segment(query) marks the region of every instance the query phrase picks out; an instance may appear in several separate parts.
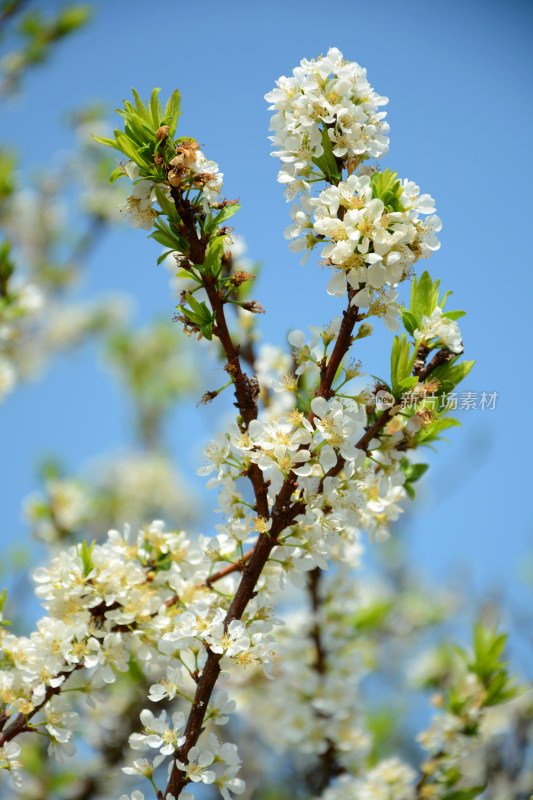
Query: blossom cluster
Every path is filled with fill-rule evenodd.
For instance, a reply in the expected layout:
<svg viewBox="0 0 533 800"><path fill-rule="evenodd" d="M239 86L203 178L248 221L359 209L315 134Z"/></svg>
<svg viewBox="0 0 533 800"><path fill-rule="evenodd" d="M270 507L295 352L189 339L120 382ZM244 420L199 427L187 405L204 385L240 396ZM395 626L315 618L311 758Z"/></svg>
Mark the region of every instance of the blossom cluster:
<svg viewBox="0 0 533 800"><path fill-rule="evenodd" d="M285 237L291 240L290 249L296 252L305 251L304 262L313 247L318 243L326 244L322 251L323 261L335 271L327 287L328 294L342 297L350 289L352 305L369 309L368 314L383 317L388 330L398 330L399 326L396 285L410 274L411 267L419 257L425 258L441 246L435 234L441 229L440 219L434 213L434 201L428 194L420 194L420 188L410 181L405 181L398 188L398 197L393 209L376 193L376 181L369 175L352 174L347 179L325 189L315 198L305 196L292 209L293 224L286 229ZM429 215L423 220L419 214Z"/></svg>
<svg viewBox="0 0 533 800"><path fill-rule="evenodd" d="M324 135L331 143L332 153L337 158L347 159L353 166L369 157L378 158L387 153L389 125L384 121L386 113L378 109L389 101L375 92L366 79L366 70L354 62L346 62L338 48L331 48L326 56L313 60L304 59L290 77L283 76L276 82L277 87L264 97L270 104L269 110L275 111L270 125L274 132L271 140L278 149L274 154L283 164L277 180L287 185L286 196L290 200L300 191L308 192L312 181L323 177L316 169L316 160L324 156Z"/></svg>
<svg viewBox="0 0 533 800"><path fill-rule="evenodd" d="M36 376L53 354L75 347L88 338L114 328L123 321L126 309L122 298L110 298L97 302L87 302L76 305L65 302L56 302L46 290L46 286L40 286L36 281L13 281L12 291L7 298L0 298L0 401L21 381Z"/></svg>
<svg viewBox="0 0 533 800"><path fill-rule="evenodd" d="M368 83L365 71L357 64L344 61L341 53L333 47L326 56L313 61L303 60L291 78L282 77L274 90L265 96L275 114L270 123L276 134L271 139L280 149L275 152L283 164L277 180L288 185L285 193L288 200L299 199L291 208L292 223L285 232L291 251L304 253L302 264L316 244L322 244L322 262L335 271L328 285L328 293L342 297L349 291L352 304L368 310L367 315L382 317L389 330L399 330L396 285L407 277L418 258L426 258L441 245L436 235L442 226L431 197L422 193L414 182L396 180L396 174L363 164L368 158L380 158L388 150L388 125L384 122L385 112L377 110L388 101L375 93ZM322 181L330 184L312 197L313 185Z"/></svg>
<svg viewBox="0 0 533 800"><path fill-rule="evenodd" d="M82 479L57 475L46 477L42 491L31 494L24 503L24 512L31 525L33 536L51 545L63 545L88 532L95 538L106 535L110 525L120 527L127 521L132 527L143 525L146 519L163 516L169 524L185 524L193 518L194 496L183 475L177 473L172 463L163 455L130 451L117 457L100 461Z"/></svg>
<svg viewBox="0 0 533 800"><path fill-rule="evenodd" d="M257 464L269 482L268 496L272 506L285 477L292 473L298 476L303 511L295 520L295 528L282 536L283 544L273 550L272 558L300 572L319 566L325 569L328 554L343 541L347 544L356 541L361 531L368 531L380 538L387 538L389 523L397 518L402 510L400 503L407 496L402 485L406 478L399 467L400 451L396 456L394 448L404 438L401 432L393 438L373 439L368 443L369 456L382 465L379 472L370 467L364 450L357 446L365 431L366 407L349 398L333 399L315 398L310 405L315 419L313 425L297 408L285 413L275 422L252 421L245 434L235 425L207 446L205 452L207 463L199 474L212 475L208 487L220 486L219 507L229 520L218 526L217 543L221 553L237 549L238 543L250 542L250 532L268 530L268 524L247 509L234 485L235 479L253 464ZM336 475L327 474L339 464L343 465Z"/></svg>
<svg viewBox="0 0 533 800"><path fill-rule="evenodd" d="M172 186L178 186L195 190L201 195L203 209L206 213L219 201L223 180L223 174L216 163L207 159L193 139L178 148L178 152L170 162L171 169L168 175L168 183ZM151 231L159 212L155 206L157 199L156 188L168 196L169 186L165 183L155 183L140 176L140 167L133 161L129 161L123 167L125 175L133 182L133 191L119 207L119 212L127 217L132 227Z"/></svg>
<svg viewBox="0 0 533 800"><path fill-rule="evenodd" d="M333 576L323 579L328 587L322 590L320 607L312 614L306 613L302 607L288 615L287 625L278 633L279 647L273 683L256 696L244 691L248 703L254 707L260 736L278 751L302 754L308 758L322 756L334 742L339 762L345 769L354 769L362 764L370 749L371 738L364 724L363 703L360 685L368 670L368 642L353 636L353 625L350 621L360 604L359 590L354 585L353 576L345 564ZM350 556L350 567L355 566L361 555L361 547L353 547ZM312 634L315 629L320 630L321 662L317 662L316 642Z"/></svg>
<svg viewBox="0 0 533 800"><path fill-rule="evenodd" d="M329 788L320 796L320 800L344 800L348 798L355 800L404 800L415 800L416 796L415 785L416 774L413 768L397 757L393 756L380 762L374 767L366 772L360 777L355 777L350 774L341 776L338 782Z"/></svg>
<svg viewBox="0 0 533 800"><path fill-rule="evenodd" d="M262 663L267 670L272 658L271 626L258 605L243 622L235 620L226 631L222 623L228 608L206 584L210 562L183 532L166 532L162 524L156 522L140 531L137 536L110 531L106 541L88 548L85 544L65 550L48 566L35 570L36 593L49 614L40 620L30 637L18 636L1 628L1 648L4 667L0 672L0 694L7 720L3 735L9 745L11 731L22 723L21 730L43 730L50 740L50 752L59 755L73 753L72 735L78 726L78 716L60 693L65 682L84 667L83 682L75 687L89 694L97 693L99 688L116 681L117 672L127 671L130 658L133 654L150 676L166 676L152 686L149 695L152 700L189 694L194 683L190 675L205 662L207 647L220 654L222 667ZM238 760L231 749L220 744L210 762L223 763L226 751L232 755L223 774L204 774L207 768L201 757L196 766L199 780L240 788L236 775ZM223 725L234 706L221 691L214 695L206 712L216 722ZM154 738L162 723L153 722L151 738L135 733L130 741L133 748L154 747ZM161 755L168 756L168 740L156 745ZM11 744L3 755L16 763L16 754ZM147 711L141 715L141 722L147 728Z"/></svg>
<svg viewBox="0 0 533 800"><path fill-rule="evenodd" d="M38 374L53 353L69 349L93 335L109 330L123 320L126 311L124 297L115 296L80 302L69 298L66 292L79 278L83 261L93 244L106 227L120 219L116 209L116 191L102 191L102 181L96 177L108 163L94 147L88 147L86 133L79 124L76 131L80 138L81 153L65 152L54 169L37 175L29 186L27 180L19 187L19 176L15 170L14 162L3 150L0 154L0 231L2 235L0 246L0 401L19 383ZM75 224L67 216L74 202L82 206L81 213Z"/></svg>
<svg viewBox="0 0 533 800"><path fill-rule="evenodd" d="M244 684L237 686L243 714L257 730L257 735L271 747L289 756L300 753L311 765L334 747L336 764L344 771L360 772L371 750L372 736L366 724L368 707L362 683L386 657L384 643L394 648L395 658L406 652L410 655L415 637L450 613L451 600L448 594L436 595L430 603L423 587L409 584L400 588L382 580L370 579L362 573L363 547L360 542L342 562L334 559L328 572L315 576L314 595L316 607L308 609L309 598L291 597L291 607L285 626L277 633L278 657L273 672L275 680L256 693Z"/></svg>
<svg viewBox="0 0 533 800"><path fill-rule="evenodd" d="M38 316L44 301L43 294L35 283L26 282L14 289L9 301L3 298L0 302L0 401L14 386L17 381L17 368L19 359L15 355L15 348L20 351L20 340L25 329L32 325L33 319Z"/></svg>

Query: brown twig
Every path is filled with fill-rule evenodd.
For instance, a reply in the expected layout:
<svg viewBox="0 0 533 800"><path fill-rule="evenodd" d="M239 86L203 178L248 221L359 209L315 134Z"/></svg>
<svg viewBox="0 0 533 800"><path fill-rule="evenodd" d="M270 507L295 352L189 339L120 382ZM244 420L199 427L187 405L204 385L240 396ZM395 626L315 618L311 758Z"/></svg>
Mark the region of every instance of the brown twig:
<svg viewBox="0 0 533 800"><path fill-rule="evenodd" d="M417 374L420 381L423 382L433 370L439 366L448 362L456 356L450 349L446 347L439 350L432 359L425 367L421 368Z"/></svg>
<svg viewBox="0 0 533 800"><path fill-rule="evenodd" d="M63 683L55 687L48 685L45 690L45 695L43 700L31 711L26 714L22 713L16 714L8 726L6 730L0 733L0 749L7 742L24 732L31 732L32 728L28 724L31 719L43 708L53 695L58 695L62 691ZM74 666L73 670L65 670L59 673L57 677L65 677L65 681L74 672L82 668L84 664L80 662Z"/></svg>
<svg viewBox="0 0 533 800"><path fill-rule="evenodd" d="M340 327L338 336L329 359L322 369L320 383L316 396L328 399L334 395L332 385L341 362L351 346L353 329L358 319L359 309L357 306L351 304L355 291L351 288L348 293L348 307L343 313L343 319ZM315 415L312 412L309 419L312 423Z"/></svg>
<svg viewBox="0 0 533 800"><path fill-rule="evenodd" d="M240 620L249 602L254 595L257 582L281 531L293 522L300 509L297 504L290 504L290 500L296 481L288 477L278 495L271 517L272 525L270 532L260 534L243 574L224 621L226 627L234 620ZM203 723L210 697L220 673L219 663L221 656L209 650L207 660L199 680L184 734L187 741L175 752L175 758L182 763L186 763L189 751L196 744L203 729ZM175 761L164 795L173 794L176 799L188 781L186 774Z"/></svg>
<svg viewBox="0 0 533 800"><path fill-rule="evenodd" d="M313 618L313 623L309 634L314 646L314 654L313 669L322 677L327 673L327 655L322 636L318 615L322 602L320 594L320 584L322 577L322 570L317 567L308 574L307 587ZM306 779L313 794L320 795L329 784L332 778L339 773L335 745L331 740L326 739L328 747L319 757L319 767L311 772ZM327 720L327 715L319 711L315 711L316 717Z"/></svg>

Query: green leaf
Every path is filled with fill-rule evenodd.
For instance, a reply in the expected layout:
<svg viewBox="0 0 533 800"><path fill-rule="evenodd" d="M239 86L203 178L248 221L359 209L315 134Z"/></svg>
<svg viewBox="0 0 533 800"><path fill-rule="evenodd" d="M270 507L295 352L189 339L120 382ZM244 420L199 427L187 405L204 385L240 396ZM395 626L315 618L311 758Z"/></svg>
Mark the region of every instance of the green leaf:
<svg viewBox="0 0 533 800"><path fill-rule="evenodd" d="M98 136L91 134L92 138L97 142L113 148L121 152L122 152L122 149L114 139L103 137Z"/></svg>
<svg viewBox="0 0 533 800"><path fill-rule="evenodd" d="M162 124L168 125L170 137L173 137L175 133L180 112L180 92L176 89L172 94L166 104Z"/></svg>
<svg viewBox="0 0 533 800"><path fill-rule="evenodd" d="M391 358L391 382L393 395L397 398L404 392L410 390L417 382L417 378L411 375L417 352L416 346L411 353L412 344L406 337L404 332L401 337L395 336L392 349Z"/></svg>
<svg viewBox="0 0 533 800"><path fill-rule="evenodd" d="M192 293L188 293L186 298L191 308L180 306L185 316L198 326L205 337L211 340L212 336L212 326L214 322L214 316L209 309L205 302L199 302Z"/></svg>
<svg viewBox="0 0 533 800"><path fill-rule="evenodd" d="M221 209L221 210L213 220L213 229L218 226L220 226L229 219L236 213L241 209L241 205L236 203L237 204L228 205Z"/></svg>
<svg viewBox="0 0 533 800"><path fill-rule="evenodd" d="M222 225L226 220L230 218L241 208L241 204L233 204L224 207L214 218L210 214L203 227L204 233L209 234L218 226Z"/></svg>
<svg viewBox="0 0 533 800"><path fill-rule="evenodd" d="M405 311L402 315L402 319L404 326L406 330L410 335L414 335L414 331L418 328L418 324L416 319L414 315L409 311Z"/></svg>
<svg viewBox="0 0 533 800"><path fill-rule="evenodd" d="M180 223L181 220L177 211L174 203L168 196L165 191L162 191L159 186L154 186L156 198L162 211L168 218L174 222Z"/></svg>
<svg viewBox="0 0 533 800"><path fill-rule="evenodd" d="M152 149L155 147L155 134L152 125L145 122L138 116L131 116L127 118L125 125L125 132L138 147L140 149L147 145Z"/></svg>
<svg viewBox="0 0 533 800"><path fill-rule="evenodd" d="M200 326L202 323L202 317L185 307L181 306L180 308L184 315L196 325Z"/></svg>
<svg viewBox="0 0 533 800"><path fill-rule="evenodd" d="M385 601L379 601L369 606L364 607L355 612L350 621L358 631L376 629L380 626L392 609L392 603Z"/></svg>
<svg viewBox="0 0 533 800"><path fill-rule="evenodd" d="M137 91L132 87L132 93L136 102L135 110L139 116L145 120L145 122L149 123L151 122L151 118L147 108L141 99ZM126 110L133 109L132 105L127 101L123 101L125 106Z"/></svg>
<svg viewBox="0 0 533 800"><path fill-rule="evenodd" d="M436 304L432 304L435 297L435 286L428 272L426 270L422 275L418 281L415 276L413 280L411 296L411 311L418 323L418 327L422 325L422 316L430 316ZM438 297L438 280L437 283L437 299Z"/></svg>
<svg viewBox="0 0 533 800"><path fill-rule="evenodd" d="M466 312L464 311L448 311L450 312L445 312L444 311L443 316L452 320L455 320L464 316L465 316Z"/></svg>
<svg viewBox="0 0 533 800"><path fill-rule="evenodd" d="M123 168L120 167L115 169L111 172L109 179L109 183L112 184L118 179L125 176L125 173Z"/></svg>
<svg viewBox="0 0 533 800"><path fill-rule="evenodd" d="M412 484L419 480L428 468L428 464L415 463L411 463L405 456L400 463L400 467L406 478L406 482L404 483L404 487L412 501L415 499L415 491Z"/></svg>
<svg viewBox="0 0 533 800"><path fill-rule="evenodd" d="M192 309L198 314L202 315L205 308L209 319L211 317L210 313L207 308L205 302L199 302L192 294L188 294L187 299Z"/></svg>
<svg viewBox="0 0 533 800"><path fill-rule="evenodd" d="M58 35L64 36L82 26L91 19L93 12L91 5L72 5L62 10L57 19L56 23Z"/></svg>
<svg viewBox="0 0 533 800"><path fill-rule="evenodd" d="M411 500L415 500L416 494L414 489L411 483L407 482L404 484L404 488L406 491Z"/></svg>
<svg viewBox="0 0 533 800"><path fill-rule="evenodd" d="M471 370L476 361L467 361L456 363L456 359L452 359L449 363L440 365L431 372L431 377L439 381L439 388L436 394L438 395L449 392L462 381Z"/></svg>
<svg viewBox="0 0 533 800"><path fill-rule="evenodd" d="M222 267L221 259L224 252L226 240L226 236L224 235L212 238L209 242L202 270L207 275L218 276Z"/></svg>
<svg viewBox="0 0 533 800"><path fill-rule="evenodd" d="M149 238L154 238L154 240L166 247L173 248L174 244L173 238L164 231L158 229L150 234Z"/></svg>
<svg viewBox="0 0 533 800"><path fill-rule="evenodd" d="M158 96L161 90L160 88L155 88L152 90L150 103L151 117L155 131L160 127L163 114L162 106L160 100L159 102Z"/></svg>
<svg viewBox="0 0 533 800"><path fill-rule="evenodd" d="M166 250L157 260L157 265L159 266L171 253L176 252L175 250Z"/></svg>
<svg viewBox="0 0 533 800"><path fill-rule="evenodd" d="M442 796L440 800L472 800L480 795L486 788L486 784L472 787L468 789L454 790Z"/></svg>
<svg viewBox="0 0 533 800"><path fill-rule="evenodd" d="M395 336L393 342L391 354L391 383L393 387L397 380L397 367L400 355L401 343L400 337Z"/></svg>
<svg viewBox="0 0 533 800"><path fill-rule="evenodd" d="M373 197L381 199L385 206L386 210L397 212L402 211L403 207L400 199L403 192L400 180L397 179L397 172L391 172L388 168L384 171L374 173L371 178L372 193Z"/></svg>
<svg viewBox="0 0 533 800"><path fill-rule="evenodd" d="M474 673L486 689L486 696L483 702L483 706L490 706L503 703L517 696L523 692L522 687L518 686L514 678L509 677L506 662L502 660L508 636L478 622L474 627L473 644L473 654L468 655L464 651L456 650L467 665L469 671ZM456 703L460 703L459 698Z"/></svg>
<svg viewBox="0 0 533 800"><path fill-rule="evenodd" d="M169 225L158 217L155 221L155 226L156 230L151 233L150 237L164 246L172 250L184 253L188 252L189 248L189 244L185 238Z"/></svg>
<svg viewBox="0 0 533 800"><path fill-rule="evenodd" d="M322 145L324 152L320 158L313 158L313 161L323 173L326 178L338 182L341 177L333 151L333 145L328 133L327 128L322 129Z"/></svg>
<svg viewBox="0 0 533 800"><path fill-rule="evenodd" d="M83 569L83 573L84 577L88 575L91 571L93 569L92 554L94 547L95 542L93 541L89 547L84 539L81 544L78 545L78 554L82 561Z"/></svg>
<svg viewBox="0 0 533 800"><path fill-rule="evenodd" d="M411 463L406 457L400 462L400 466L407 480L412 483L417 481L428 469L428 465L420 463Z"/></svg>
<svg viewBox="0 0 533 800"><path fill-rule="evenodd" d="M119 147L123 153L140 166L146 166L147 162L144 160L135 146L134 142L121 130L117 129L115 133L116 140Z"/></svg>
<svg viewBox="0 0 533 800"><path fill-rule="evenodd" d="M453 292L451 291L447 291L442 297L439 303L440 309L444 310L445 305L447 298L453 294Z"/></svg>
<svg viewBox="0 0 533 800"><path fill-rule="evenodd" d="M443 415L438 417L418 432L416 436L416 441L417 445L429 445L430 442L438 440L442 438L438 434L451 427L457 427L461 425L459 421L452 417Z"/></svg>
<svg viewBox="0 0 533 800"><path fill-rule="evenodd" d="M396 398L397 398L404 393L409 392L418 382L418 378L415 376L410 376L403 379L396 384L394 394Z"/></svg>
<svg viewBox="0 0 533 800"><path fill-rule="evenodd" d="M209 323L205 325L202 325L200 329L203 336L210 341L212 340L212 323Z"/></svg>

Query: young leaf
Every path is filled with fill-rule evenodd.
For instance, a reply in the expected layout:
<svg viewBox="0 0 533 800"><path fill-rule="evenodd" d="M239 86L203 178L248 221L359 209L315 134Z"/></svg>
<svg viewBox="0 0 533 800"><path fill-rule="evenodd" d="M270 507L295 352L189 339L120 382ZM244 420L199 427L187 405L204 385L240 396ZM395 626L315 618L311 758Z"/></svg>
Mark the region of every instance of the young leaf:
<svg viewBox="0 0 533 800"><path fill-rule="evenodd" d="M440 308L444 311L445 304L448 297L449 296L453 294L453 292L452 291L448 291L446 292L445 292L439 303Z"/></svg>
<svg viewBox="0 0 533 800"><path fill-rule="evenodd" d="M117 129L115 132L116 141L123 153L140 166L146 166L146 162L142 157L132 141L123 131Z"/></svg>
<svg viewBox="0 0 533 800"><path fill-rule="evenodd" d="M466 312L464 311L448 311L450 312L445 312L444 311L443 316L452 320L455 320L465 316Z"/></svg>
<svg viewBox="0 0 533 800"><path fill-rule="evenodd" d="M428 468L428 464L415 463L411 463L407 458L403 458L400 464L402 471L406 477L406 480L412 483L417 481L425 473Z"/></svg>
<svg viewBox="0 0 533 800"><path fill-rule="evenodd" d="M208 246L203 267L203 272L208 275L217 276L220 272L222 266L221 261L225 246L226 236L218 236L211 239Z"/></svg>
<svg viewBox="0 0 533 800"><path fill-rule="evenodd" d="M454 358L446 364L442 364L434 369L431 374L432 378L438 381L439 385L439 390L435 393L438 395L449 392L462 381L471 370L475 363L474 361L467 361L456 363Z"/></svg>
<svg viewBox="0 0 533 800"><path fill-rule="evenodd" d="M175 250L166 250L157 260L157 265L159 266L171 253L176 252Z"/></svg>
<svg viewBox="0 0 533 800"><path fill-rule="evenodd" d="M155 226L156 230L151 233L150 237L164 246L173 250L184 253L188 252L189 244L186 239L182 236L173 228L159 218L155 222Z"/></svg>
<svg viewBox="0 0 533 800"><path fill-rule="evenodd" d="M111 173L109 177L109 183L112 184L118 179L125 176L125 172L123 168L119 167L119 168L114 169Z"/></svg>
<svg viewBox="0 0 533 800"><path fill-rule="evenodd" d="M418 327L417 321L414 315L410 311L405 311L402 315L402 319L404 326L406 330L410 335L414 335L414 332Z"/></svg>
<svg viewBox="0 0 533 800"><path fill-rule="evenodd" d="M152 91L150 103L151 117L152 122L155 130L156 130L160 127L163 114L162 106L160 100L159 102L158 96L161 90L160 88L154 88Z"/></svg>
<svg viewBox="0 0 533 800"><path fill-rule="evenodd" d="M241 208L240 204L235 203L235 204L228 205L221 209L217 216L213 220L213 228L220 226L234 215Z"/></svg>
<svg viewBox="0 0 533 800"><path fill-rule="evenodd" d="M147 109L136 90L132 87L132 93L134 97L136 104L135 109L138 115L142 118L147 122L150 122L150 115ZM133 108L132 104L127 101L123 101L125 107L128 112Z"/></svg>
<svg viewBox="0 0 533 800"><path fill-rule="evenodd" d="M404 484L404 488L406 491L411 500L415 500L416 494L416 493L411 483L407 482Z"/></svg>
<svg viewBox="0 0 533 800"><path fill-rule="evenodd" d="M422 275L419 280L413 280L411 299L411 311L418 323L418 327L422 325L422 316L430 316L434 306L432 308L432 300L434 296L434 284L429 274L426 270Z"/></svg>
<svg viewBox="0 0 533 800"><path fill-rule="evenodd" d="M122 153L122 149L114 139L103 137L98 136L91 134L92 138L97 142L113 148Z"/></svg>
<svg viewBox="0 0 533 800"><path fill-rule="evenodd" d="M397 383L395 387L395 397L399 397L401 394L411 391L417 383L419 379L415 376L408 376Z"/></svg>
<svg viewBox="0 0 533 800"><path fill-rule="evenodd" d="M323 173L326 178L336 181L340 180L341 177L333 151L333 145L326 128L324 128L322 132L322 145L324 152L322 156L318 158L313 158L313 161Z"/></svg>
<svg viewBox="0 0 533 800"><path fill-rule="evenodd" d="M416 436L416 441L417 445L429 445L430 442L439 440L443 438L438 434L451 427L457 427L461 425L459 421L452 417L448 416L439 416L425 427L420 429Z"/></svg>
<svg viewBox="0 0 533 800"><path fill-rule="evenodd" d="M93 568L92 555L92 550L93 552L95 542L93 541L89 547L84 539L81 544L78 545L78 554L82 560L83 570L83 575L86 576L90 573Z"/></svg>
<svg viewBox="0 0 533 800"><path fill-rule="evenodd" d="M441 796L441 800L473 800L485 791L486 785L479 785L466 789L454 790Z"/></svg>
<svg viewBox="0 0 533 800"><path fill-rule="evenodd" d="M201 326L200 329L203 336L210 341L212 340L212 323L208 323L206 324Z"/></svg>
<svg viewBox="0 0 533 800"><path fill-rule="evenodd" d="M168 125L169 129L169 136L173 137L175 133L180 112L180 92L176 89L172 94L166 104L162 124Z"/></svg>
<svg viewBox="0 0 533 800"><path fill-rule="evenodd" d="M404 210L400 199L403 191L400 180L397 180L397 172L391 172L387 167L386 171L374 173L371 178L372 192L373 197L381 199L386 209L391 211L398 212Z"/></svg>

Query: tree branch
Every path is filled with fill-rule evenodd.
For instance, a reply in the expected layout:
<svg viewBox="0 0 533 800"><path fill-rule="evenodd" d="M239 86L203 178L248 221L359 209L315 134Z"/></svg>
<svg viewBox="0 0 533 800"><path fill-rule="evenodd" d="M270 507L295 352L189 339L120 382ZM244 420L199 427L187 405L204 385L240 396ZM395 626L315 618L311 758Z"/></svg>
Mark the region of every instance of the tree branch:
<svg viewBox="0 0 533 800"><path fill-rule="evenodd" d="M325 676L327 669L327 654L322 639L322 635L318 617L322 601L320 594L320 583L322 579L322 570L317 567L308 574L307 588L313 616L313 624L310 631L310 637L314 645L315 655L313 667L319 676ZM308 775L307 782L313 794L320 795L327 787L333 777L339 773L336 756L336 749L332 740L326 739L328 746L325 752L321 753L319 757L319 767L315 769ZM314 711L316 717L327 720L327 715L319 711Z"/></svg>

